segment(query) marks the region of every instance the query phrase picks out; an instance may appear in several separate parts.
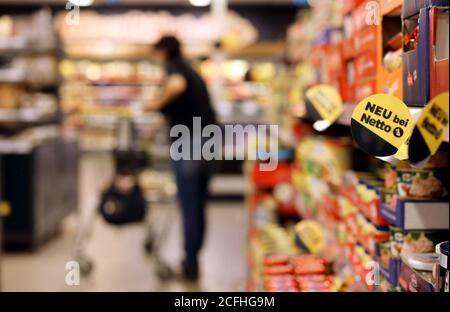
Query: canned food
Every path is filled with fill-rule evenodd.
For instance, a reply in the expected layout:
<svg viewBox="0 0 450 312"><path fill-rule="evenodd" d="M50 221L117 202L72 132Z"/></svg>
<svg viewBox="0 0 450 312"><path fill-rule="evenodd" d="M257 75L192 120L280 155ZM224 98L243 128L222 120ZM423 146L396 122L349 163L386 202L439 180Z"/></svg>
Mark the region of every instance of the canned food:
<svg viewBox="0 0 450 312"><path fill-rule="evenodd" d="M397 192L400 197L405 198L430 198L441 197L447 195L447 191L444 187L442 181L445 176L445 172L440 173L436 170L424 169L406 169L397 169Z"/></svg>
<svg viewBox="0 0 450 312"><path fill-rule="evenodd" d="M448 258L449 250L449 241L446 241L436 245L435 251L439 256L439 262L438 283L437 281L438 290L442 292L449 292L449 256Z"/></svg>

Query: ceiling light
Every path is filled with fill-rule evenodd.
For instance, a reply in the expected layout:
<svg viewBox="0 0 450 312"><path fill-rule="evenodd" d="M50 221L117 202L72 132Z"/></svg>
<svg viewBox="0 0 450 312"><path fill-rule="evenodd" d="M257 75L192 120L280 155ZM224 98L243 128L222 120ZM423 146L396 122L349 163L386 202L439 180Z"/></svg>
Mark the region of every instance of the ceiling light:
<svg viewBox="0 0 450 312"><path fill-rule="evenodd" d="M93 4L94 0L69 0L69 2L70 2L74 5L82 7L89 6Z"/></svg>
<svg viewBox="0 0 450 312"><path fill-rule="evenodd" d="M200 7L204 7L209 5L211 4L211 0L189 0L190 4L194 6Z"/></svg>

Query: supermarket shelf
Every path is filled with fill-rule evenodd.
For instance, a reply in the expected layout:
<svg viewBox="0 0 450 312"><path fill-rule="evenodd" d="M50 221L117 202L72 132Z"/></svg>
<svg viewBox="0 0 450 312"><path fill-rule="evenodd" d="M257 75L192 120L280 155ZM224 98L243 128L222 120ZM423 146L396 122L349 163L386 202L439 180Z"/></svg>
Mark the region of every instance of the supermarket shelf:
<svg viewBox="0 0 450 312"><path fill-rule="evenodd" d="M27 110L5 109L0 109L0 124L10 124L33 123L46 123L51 122L56 120L57 118L56 114L44 114L35 110Z"/></svg>
<svg viewBox="0 0 450 312"><path fill-rule="evenodd" d="M23 68L0 68L0 84L14 84L25 85L42 88L59 87L59 82L56 77L50 81L42 82L34 81L28 77L27 73L27 69Z"/></svg>
<svg viewBox="0 0 450 312"><path fill-rule="evenodd" d="M82 114L81 117L87 124L101 126L105 126L112 127L116 125L118 121L122 118L132 118L135 123L139 125L139 124L146 125L158 125L164 122L164 118L158 113L145 113L135 114L131 116L121 116L118 114L106 114L96 113L94 114Z"/></svg>
<svg viewBox="0 0 450 312"><path fill-rule="evenodd" d="M154 81L119 81L99 80L95 81L85 80L81 80L76 82L77 83L81 83L89 86L89 85L97 87L110 87L125 86L135 87L156 86L160 86L163 82L162 80ZM71 84L71 80L66 83Z"/></svg>
<svg viewBox="0 0 450 312"><path fill-rule="evenodd" d="M81 146L81 152L84 154L110 154L114 152L115 148L116 147L87 147Z"/></svg>
<svg viewBox="0 0 450 312"><path fill-rule="evenodd" d="M151 51L148 45L134 45L132 44L128 45L120 44L120 45L110 42L102 45L91 42L80 42L75 44L71 43L67 45L63 48L65 57L71 59L86 59L99 61L122 60L135 61L144 60L148 60Z"/></svg>
<svg viewBox="0 0 450 312"><path fill-rule="evenodd" d="M247 47L233 51L228 52L227 55L232 58L239 58L237 57L246 58L255 58L262 57L260 58L269 57L273 58L274 55L281 54L283 53L285 46L284 41L268 41L256 43Z"/></svg>
<svg viewBox="0 0 450 312"><path fill-rule="evenodd" d="M27 46L27 43L24 37L0 37L0 52L12 52L24 50Z"/></svg>
<svg viewBox="0 0 450 312"><path fill-rule="evenodd" d="M23 68L11 68L3 69L5 68L0 68L0 83L24 83L26 79L26 70Z"/></svg>
<svg viewBox="0 0 450 312"><path fill-rule="evenodd" d="M57 46L49 47L31 47L27 41L27 39L23 37L19 37L0 37L0 54L35 54L54 53L58 51Z"/></svg>

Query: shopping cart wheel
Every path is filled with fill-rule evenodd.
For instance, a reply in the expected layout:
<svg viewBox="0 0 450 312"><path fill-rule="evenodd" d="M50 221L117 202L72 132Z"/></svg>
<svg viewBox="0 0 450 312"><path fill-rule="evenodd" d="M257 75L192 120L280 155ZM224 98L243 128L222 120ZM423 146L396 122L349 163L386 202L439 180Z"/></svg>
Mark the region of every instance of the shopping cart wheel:
<svg viewBox="0 0 450 312"><path fill-rule="evenodd" d="M88 258L84 256L80 256L82 257L78 257L76 261L78 262L80 267L80 271L81 275L86 276L90 275L94 267L93 262L93 261Z"/></svg>

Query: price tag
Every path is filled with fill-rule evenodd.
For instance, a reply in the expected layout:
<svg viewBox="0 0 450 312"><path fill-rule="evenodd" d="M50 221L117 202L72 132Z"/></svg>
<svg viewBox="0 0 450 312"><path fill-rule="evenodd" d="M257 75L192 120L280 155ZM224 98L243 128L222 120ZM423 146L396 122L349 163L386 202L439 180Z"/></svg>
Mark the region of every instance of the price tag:
<svg viewBox="0 0 450 312"><path fill-rule="evenodd" d="M313 254L318 254L323 250L325 243L325 235L323 230L321 226L318 222L311 220L303 220L298 223L295 227L295 231L300 245L305 248L309 252Z"/></svg>
<svg viewBox="0 0 450 312"><path fill-rule="evenodd" d="M351 129L353 138L360 148L367 153L377 157L383 157L395 155L410 136L413 128L413 123L411 114L407 106L400 100L396 97L385 94L376 94L366 98L358 104L352 114L351 125Z"/></svg>
<svg viewBox="0 0 450 312"><path fill-rule="evenodd" d="M315 121L322 120L327 122L328 126L334 123L339 117L343 111L343 105L341 97L339 93L333 87L326 85L318 85L307 90L306 93L307 105L312 106L313 111L308 113Z"/></svg>
<svg viewBox="0 0 450 312"><path fill-rule="evenodd" d="M410 139L409 148L409 161L412 163L417 163L436 153L444 138L449 122L449 93L442 93L434 98L426 105L415 126Z"/></svg>

